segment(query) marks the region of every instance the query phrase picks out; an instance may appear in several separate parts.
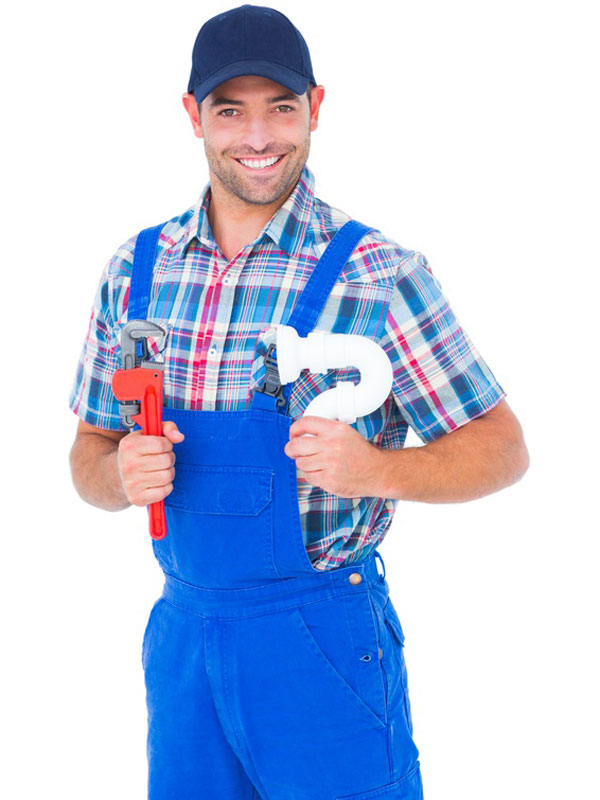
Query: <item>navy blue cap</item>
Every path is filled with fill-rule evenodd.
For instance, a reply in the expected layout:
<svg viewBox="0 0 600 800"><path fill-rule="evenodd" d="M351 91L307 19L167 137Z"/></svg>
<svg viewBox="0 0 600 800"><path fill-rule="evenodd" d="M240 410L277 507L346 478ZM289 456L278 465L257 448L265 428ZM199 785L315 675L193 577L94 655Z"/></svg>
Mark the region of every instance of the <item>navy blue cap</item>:
<svg viewBox="0 0 600 800"><path fill-rule="evenodd" d="M187 92L193 93L198 103L223 82L242 75L258 75L279 83L299 95L304 94L310 82L316 85L312 70L310 54L305 40L288 18L275 9L245 4L211 18L203 25L198 34L193 49L191 73Z"/></svg>

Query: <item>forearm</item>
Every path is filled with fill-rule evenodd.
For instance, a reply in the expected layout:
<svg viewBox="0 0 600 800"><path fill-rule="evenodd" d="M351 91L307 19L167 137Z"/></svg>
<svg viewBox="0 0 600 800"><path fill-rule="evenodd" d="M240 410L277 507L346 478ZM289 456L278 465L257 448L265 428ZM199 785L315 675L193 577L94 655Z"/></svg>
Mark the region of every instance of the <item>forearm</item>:
<svg viewBox="0 0 600 800"><path fill-rule="evenodd" d="M116 511L124 509L131 505L124 492L117 464L118 442L94 433L86 433L77 437L70 454L70 462L73 482L78 493L82 499L91 504L109 511Z"/></svg>
<svg viewBox="0 0 600 800"><path fill-rule="evenodd" d="M410 447L402 450L380 449L382 468L375 496L433 503L452 503L469 501L485 496L519 481L528 468L529 458L520 426L514 417L510 427L494 418L485 415L422 447Z"/></svg>

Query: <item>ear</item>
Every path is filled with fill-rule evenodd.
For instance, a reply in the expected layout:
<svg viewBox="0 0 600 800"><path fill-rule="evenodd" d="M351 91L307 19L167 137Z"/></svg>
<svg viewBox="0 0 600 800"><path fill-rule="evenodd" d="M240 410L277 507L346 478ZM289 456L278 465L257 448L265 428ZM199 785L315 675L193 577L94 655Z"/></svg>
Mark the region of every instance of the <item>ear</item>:
<svg viewBox="0 0 600 800"><path fill-rule="evenodd" d="M311 96L311 104L310 127L311 132L317 129L318 125L318 119L320 107L325 95L325 87L322 85L318 85L313 88Z"/></svg>
<svg viewBox="0 0 600 800"><path fill-rule="evenodd" d="M203 133L200 121L197 103L193 94L185 92L182 96L182 101L187 113L190 118L194 132L194 135L199 138L203 138Z"/></svg>

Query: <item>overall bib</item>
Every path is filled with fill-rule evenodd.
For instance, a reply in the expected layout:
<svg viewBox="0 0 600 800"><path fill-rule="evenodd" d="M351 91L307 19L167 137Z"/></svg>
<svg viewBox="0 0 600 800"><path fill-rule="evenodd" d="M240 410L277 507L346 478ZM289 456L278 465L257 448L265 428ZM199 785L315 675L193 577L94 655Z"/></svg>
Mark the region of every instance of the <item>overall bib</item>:
<svg viewBox="0 0 600 800"><path fill-rule="evenodd" d="M142 647L148 717L149 799L161 800L421 800L422 788L417 749L413 741L401 626L391 602L385 572L378 574L375 550L366 559L341 568L318 570L311 565L303 540L298 502L296 463L284 453L292 421L287 412L291 386L287 384L279 398L256 390L250 408L239 411L210 411L163 408L163 420L174 420L186 439L173 447L176 453L174 489L165 499L168 536L151 544L165 576L164 591L150 612ZM313 329L333 285L360 238L370 229L352 220L338 232L319 261L287 321L304 337ZM141 232L136 246L130 291L128 319L146 319L159 226Z"/></svg>

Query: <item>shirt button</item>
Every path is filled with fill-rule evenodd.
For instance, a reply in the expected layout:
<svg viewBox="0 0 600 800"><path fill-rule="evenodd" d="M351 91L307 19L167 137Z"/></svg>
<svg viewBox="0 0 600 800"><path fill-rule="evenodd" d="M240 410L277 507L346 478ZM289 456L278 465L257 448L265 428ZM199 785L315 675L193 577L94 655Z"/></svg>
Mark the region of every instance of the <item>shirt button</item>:
<svg viewBox="0 0 600 800"><path fill-rule="evenodd" d="M360 573L355 572L350 575L348 579L350 583L354 585L358 585L362 581L362 577Z"/></svg>
<svg viewBox="0 0 600 800"><path fill-rule="evenodd" d="M224 276L223 281L222 281L224 285L228 285L231 283L231 279L229 275L225 275L227 276Z"/></svg>
<svg viewBox="0 0 600 800"><path fill-rule="evenodd" d="M209 355L211 356L215 356L217 352L217 348L214 346L212 346L209 351Z"/></svg>

